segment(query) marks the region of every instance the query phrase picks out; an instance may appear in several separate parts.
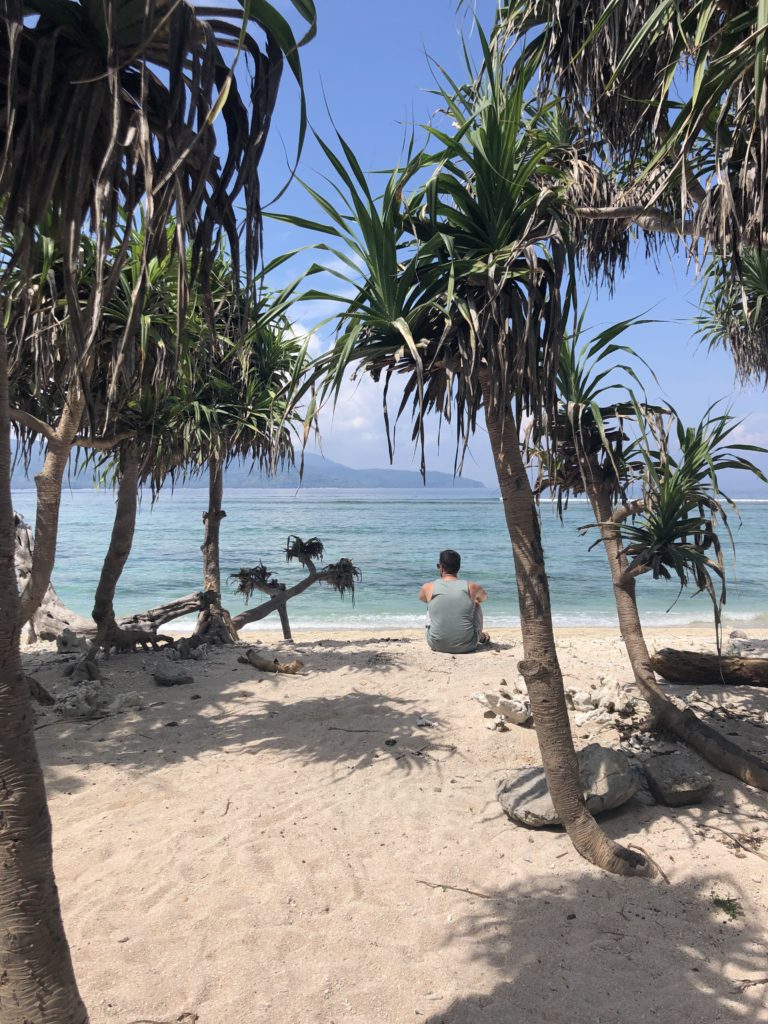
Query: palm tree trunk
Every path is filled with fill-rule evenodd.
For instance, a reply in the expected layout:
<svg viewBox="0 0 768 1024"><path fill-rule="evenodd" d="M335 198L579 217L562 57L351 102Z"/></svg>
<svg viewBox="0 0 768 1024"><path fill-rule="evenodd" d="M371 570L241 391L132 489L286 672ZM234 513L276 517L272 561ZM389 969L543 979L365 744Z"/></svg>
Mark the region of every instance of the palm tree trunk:
<svg viewBox="0 0 768 1024"><path fill-rule="evenodd" d="M86 388L92 372L92 359L83 369L80 379L73 383L53 435L48 441L42 469L34 478L37 495L34 533L35 543L30 575L21 595L20 613L22 625L32 619L43 601L49 586L55 561L63 476L65 472L74 440L80 427L86 400Z"/></svg>
<svg viewBox="0 0 768 1024"><path fill-rule="evenodd" d="M519 603L524 656L518 667L526 682L546 779L555 809L578 853L589 861L604 869L620 875L653 877L657 871L646 858L615 843L607 837L585 806L565 699L562 675L557 656L552 625L550 598L536 506L521 454L517 425L509 408L500 415L492 407L489 383L486 376L482 381L486 422L513 551Z"/></svg>
<svg viewBox="0 0 768 1024"><path fill-rule="evenodd" d="M21 621L19 597L14 570L15 529L10 486L10 435L6 334L0 328L0 864L0 1017L4 1024L87 1024L87 1013L79 995L63 925L52 860L51 827L41 769L35 747L29 691L22 672L19 647Z"/></svg>
<svg viewBox="0 0 768 1024"><path fill-rule="evenodd" d="M110 637L119 631L115 621L114 600L117 585L131 550L135 531L138 494L139 463L138 450L132 442L126 442L123 447L115 517L109 545L104 561L95 595L92 615L97 627L96 645L108 645Z"/></svg>
<svg viewBox="0 0 768 1024"><path fill-rule="evenodd" d="M222 508L223 496L223 472L221 462L212 457L209 461L209 500L208 511L203 515L204 529L204 538L202 546L203 562L204 590L221 594L220 549L220 522L227 515Z"/></svg>
<svg viewBox="0 0 768 1024"><path fill-rule="evenodd" d="M209 458L209 502L207 512L203 514L204 536L202 547L203 562L204 592L217 595L200 614L195 630L195 636L200 640L210 640L216 643L231 643L238 640L237 632L229 612L223 608L221 601L220 538L220 523L227 513L222 509L223 495L223 466L219 459L213 457Z"/></svg>
<svg viewBox="0 0 768 1024"><path fill-rule="evenodd" d="M643 632L636 601L636 580L628 571L628 565L618 529L612 523L613 510L610 495L596 483L594 467L586 467L584 477L593 511L600 530L610 568L621 634L625 644L637 687L648 702L657 722L671 731L719 769L763 790L768 790L768 763L736 745L698 718L692 710L678 708L658 686Z"/></svg>

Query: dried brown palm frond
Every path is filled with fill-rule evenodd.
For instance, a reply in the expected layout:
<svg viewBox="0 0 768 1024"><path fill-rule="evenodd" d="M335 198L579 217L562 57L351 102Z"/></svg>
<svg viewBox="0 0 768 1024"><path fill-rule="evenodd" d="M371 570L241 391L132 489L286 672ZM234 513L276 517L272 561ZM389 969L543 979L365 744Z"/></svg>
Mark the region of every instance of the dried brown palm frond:
<svg viewBox="0 0 768 1024"><path fill-rule="evenodd" d="M324 552L324 547L321 541L316 537L312 537L305 541L301 538L295 535L290 535L287 540L284 551L287 564L295 560L305 565L308 561L322 561Z"/></svg>
<svg viewBox="0 0 768 1024"><path fill-rule="evenodd" d="M503 32L512 37L525 36L537 56L544 89L567 98L574 115L597 147L609 146L615 157L632 160L638 156L645 141L655 133L657 112L650 101L663 86L669 71L669 51L675 40L675 27L663 18L654 36L655 45L639 48L623 68L621 78L617 79L616 72L629 48L645 28L651 15L658 14L658 0L567 0L514 0L500 8L499 23ZM690 7L690 2L675 6Z"/></svg>
<svg viewBox="0 0 768 1024"><path fill-rule="evenodd" d="M745 307L750 301L737 254L745 247L763 248L768 240L768 117L768 6L761 2L712 3L708 0L582 0L573 4L555 0L511 0L500 9L498 31L509 42L511 55L520 43L527 58L540 64L542 91L556 95L580 128L583 150L616 180L623 202L593 207L592 216L648 231L645 241L653 246L653 235L698 240L732 277ZM740 374L762 375L768 359L768 340L761 331L730 329L720 339L732 346ZM615 259L622 266L624 256L612 232L588 222L585 234L597 257L589 262L600 272ZM635 214L625 223L616 208L632 206Z"/></svg>
<svg viewBox="0 0 768 1024"><path fill-rule="evenodd" d="M255 591L272 590L285 590L286 586L279 581L268 569L262 561L252 568L242 568L229 576L229 582L236 584L235 593L241 595L247 604Z"/></svg>
<svg viewBox="0 0 768 1024"><path fill-rule="evenodd" d="M206 277L220 236L226 236L235 262L243 252L247 275L253 276L260 248L261 216L257 167L265 142L285 60L301 82L295 41L287 23L271 4L200 7L178 0L105 0L95 3L60 0L7 0L0 38L0 183L2 225L18 239L11 265L28 268L39 228L45 224L63 257L63 293L68 303L74 349L80 356L93 340L102 308L114 290L123 261L106 257L115 244L126 246L140 210L145 218L145 248L136 299L144 286L147 260L167 247L165 225L172 212L177 217L176 243L182 258L187 241L193 243L192 271ZM78 290L81 229L94 237L96 274L85 303ZM293 5L314 25L313 0ZM184 319L184 263L181 259L180 319ZM131 335L139 314L134 302L125 335ZM236 64L246 73L234 75Z"/></svg>
<svg viewBox="0 0 768 1024"><path fill-rule="evenodd" d="M322 581L338 592L343 600L347 592L351 593L353 605L355 594L355 585L363 579L361 571L350 559L342 558L337 562L329 565L323 569L321 575Z"/></svg>

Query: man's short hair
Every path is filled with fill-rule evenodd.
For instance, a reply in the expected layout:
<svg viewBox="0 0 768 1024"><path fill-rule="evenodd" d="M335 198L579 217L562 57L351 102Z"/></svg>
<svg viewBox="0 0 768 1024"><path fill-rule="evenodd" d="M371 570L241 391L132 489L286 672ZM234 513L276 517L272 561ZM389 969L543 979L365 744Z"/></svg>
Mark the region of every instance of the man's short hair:
<svg viewBox="0 0 768 1024"><path fill-rule="evenodd" d="M447 549L440 552L439 559L439 563L448 574L455 575L459 572L461 564L461 557L458 552L452 549Z"/></svg>

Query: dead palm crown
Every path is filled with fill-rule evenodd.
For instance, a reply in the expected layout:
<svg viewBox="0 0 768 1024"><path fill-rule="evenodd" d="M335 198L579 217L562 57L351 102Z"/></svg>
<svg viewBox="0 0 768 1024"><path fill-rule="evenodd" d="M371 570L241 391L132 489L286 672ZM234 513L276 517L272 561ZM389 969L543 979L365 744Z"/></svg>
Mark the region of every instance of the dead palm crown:
<svg viewBox="0 0 768 1024"><path fill-rule="evenodd" d="M727 276L745 304L750 303L750 282L741 262L744 247L760 247L765 243L766 185L768 178L768 121L764 114L768 96L768 5L761 3L720 4L702 0L646 0L630 3L619 0L588 0L566 4L551 0L512 0L499 10L499 34L540 66L542 93L557 96L572 122L579 126L578 166L573 197L593 269L625 261L632 224L644 231L649 245L656 247L665 236L701 240L710 253L718 276ZM741 374L764 376L768 370L768 335L764 319L748 322L747 329L719 338L729 345Z"/></svg>
<svg viewBox="0 0 768 1024"><path fill-rule="evenodd" d="M311 537L306 541L295 535L290 535L287 540L284 551L287 564L297 560L306 571L334 589L343 599L348 591L351 595L354 605L355 585L363 578L360 570L349 558L343 558L318 570L314 563L323 560L324 546L318 537ZM269 571L262 561L252 568L242 568L229 576L230 582L236 584L235 592L243 596L247 604L256 591L285 591L288 587Z"/></svg>

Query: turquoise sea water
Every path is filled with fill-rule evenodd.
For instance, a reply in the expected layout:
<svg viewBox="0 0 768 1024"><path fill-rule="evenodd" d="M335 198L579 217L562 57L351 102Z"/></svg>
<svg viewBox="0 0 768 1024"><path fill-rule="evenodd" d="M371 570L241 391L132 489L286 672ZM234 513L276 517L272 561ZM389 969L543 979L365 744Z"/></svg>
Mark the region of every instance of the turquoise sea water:
<svg viewBox="0 0 768 1024"><path fill-rule="evenodd" d="M490 492L454 491L324 490L289 491L234 489L225 495L226 518L222 524L222 574L262 561L289 586L303 575L300 567L285 565L281 551L289 533L319 537L325 545L327 562L349 556L364 574L353 602L318 584L288 604L293 628L415 628L423 623L423 607L417 599L420 584L437 576L435 565L440 548L457 548L463 556L462 574L483 583L489 594L485 617L489 627L518 624L514 568L500 500ZM116 603L119 615L140 611L201 587L202 518L208 491L187 489L163 493L153 507L147 494L141 504L133 550L119 586ZM597 534L578 535L577 527L591 521L588 505L576 502L569 507L562 526L548 504L542 507L543 535L556 624L594 626L615 624L610 580L601 547L588 551ZM60 535L54 583L64 602L87 617L112 526L114 499L111 492L71 491L63 496ZM732 625L768 625L768 502L740 503L741 525L731 516L736 542L736 564L731 559L725 621ZM677 602L678 586L644 577L639 581L639 601L647 624L710 623L712 618L708 598L684 592ZM14 495L15 508L33 523L35 502L34 491L20 491ZM236 612L244 606L225 584L229 607ZM280 628L274 615L253 628Z"/></svg>

